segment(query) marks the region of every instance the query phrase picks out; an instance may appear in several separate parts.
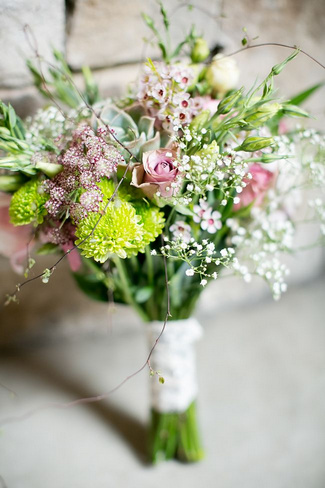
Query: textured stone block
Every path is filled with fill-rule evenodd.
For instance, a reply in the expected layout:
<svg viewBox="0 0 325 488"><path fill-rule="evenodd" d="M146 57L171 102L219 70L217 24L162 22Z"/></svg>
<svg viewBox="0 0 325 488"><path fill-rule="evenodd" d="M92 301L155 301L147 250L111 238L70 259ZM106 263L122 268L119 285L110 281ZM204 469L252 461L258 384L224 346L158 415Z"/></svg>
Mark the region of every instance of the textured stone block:
<svg viewBox="0 0 325 488"><path fill-rule="evenodd" d="M36 43L39 53L47 59L51 59L52 46L62 50L64 49L65 28L65 0L1 0L0 5L0 16L1 20L0 37L0 87L10 88L23 86L31 83L31 78L26 67L26 59L30 58L34 55L24 30L24 26L28 25L29 29L32 34L29 38Z"/></svg>
<svg viewBox="0 0 325 488"><path fill-rule="evenodd" d="M156 19L160 32L163 34L158 4L152 0L126 0L122 1L116 0L76 0L74 11L69 23L69 31L67 41L67 54L69 62L73 68L78 69L84 64L95 68L124 63L135 62L147 56L157 56L159 52L148 45L144 48L143 37L151 38L151 32L146 26L140 15L143 11ZM180 8L181 3L170 0L165 0L164 4L167 10L171 15L171 27L172 39L175 44L184 38L184 34L188 32L192 24L196 24L198 33L204 34L211 43L217 39L217 25L214 17L218 15L219 9L219 0L200 0L200 10L194 9L190 11L186 8Z"/></svg>

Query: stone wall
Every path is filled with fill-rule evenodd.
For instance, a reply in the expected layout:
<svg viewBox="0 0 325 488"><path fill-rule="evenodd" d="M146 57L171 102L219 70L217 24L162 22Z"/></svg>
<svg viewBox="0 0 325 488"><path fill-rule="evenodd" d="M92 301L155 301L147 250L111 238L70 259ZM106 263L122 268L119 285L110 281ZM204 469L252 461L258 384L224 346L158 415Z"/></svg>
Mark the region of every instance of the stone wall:
<svg viewBox="0 0 325 488"><path fill-rule="evenodd" d="M0 32L0 98L10 101L23 116L33 113L43 102L31 84L31 79L25 66L25 59L33 56L32 44L45 59L51 59L51 45L64 51L71 67L78 73L83 63L92 67L103 94L119 95L139 73L139 61L148 55L157 57L157 52L149 45L143 45L143 37L151 37L139 15L142 10L159 20L159 13L156 1L152 0L15 0L0 0L1 27ZM172 38L179 41L191 23L196 23L198 32L204 34L211 47L218 45L223 47L225 54L234 51L241 47L244 26L251 38L259 36L257 42L276 42L299 46L324 63L323 49L325 38L323 24L325 5L323 0L207 0L192 2L200 7L190 10L181 6L186 2L165 0L166 9L174 12L172 16ZM32 284L21 296L22 302L19 308L0 310L0 341L9 342L23 331L43 327L46 331L60 324L75 331L79 327L92 329L93 323L102 326L107 320L103 306L93 303L76 290L66 266L64 264L46 287L41 283ZM221 281L208 289L203 296L203 308L217 311L222 303L231 306L264 296L265 290L257 281L250 287L236 281L227 286ZM284 59L290 50L278 47L265 47L249 50L236 56L242 74L241 84L252 84L256 79L266 75L272 65ZM276 81L284 95L289 96L324 79L324 70L308 58L302 55L291 63ZM322 252L318 251L292 260L293 281L309 279L323 269ZM318 119L312 123L323 128L325 89L321 89L306 105ZM1 296L13 288L17 280L6 261L0 260L1 281L0 286ZM218 295L218 304L211 298ZM29 25L27 37L24 25ZM41 269L49 265L42 262Z"/></svg>
<svg viewBox="0 0 325 488"><path fill-rule="evenodd" d="M157 25L161 27L159 9L156 0L60 0L0 0L1 29L0 34L0 98L11 101L24 116L42 103L31 85L31 79L25 65L26 58L34 57L31 43L45 59L51 60L51 46L64 51L70 66L78 72L83 64L95 69L95 74L104 93L119 94L138 73L138 62L148 56L157 56L157 51L142 41L145 37L150 41L151 35L140 16L142 10L157 19ZM195 24L198 32L206 37L211 47L218 45L223 46L225 54L240 48L244 27L252 39L258 36L257 42L276 42L300 46L322 62L325 37L323 26L325 7L323 0L311 0L307 2L300 0L202 0L194 2L190 11L181 0L165 0L164 4L171 15L171 28L173 43L181 40L191 24ZM284 58L290 51L279 47L265 47L246 51L236 56L242 75L242 84L251 83L257 78L267 74L270 67ZM289 95L323 79L324 71L307 57L300 55L277 81L285 95ZM324 88L308 105L319 118L324 115ZM28 36L24 28L27 24Z"/></svg>

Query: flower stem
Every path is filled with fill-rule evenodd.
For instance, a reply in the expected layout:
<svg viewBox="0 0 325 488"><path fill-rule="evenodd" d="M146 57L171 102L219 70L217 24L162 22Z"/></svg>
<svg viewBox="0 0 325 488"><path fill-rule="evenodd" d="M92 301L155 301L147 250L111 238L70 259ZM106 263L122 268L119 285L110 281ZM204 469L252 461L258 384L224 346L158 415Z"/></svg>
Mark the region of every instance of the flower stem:
<svg viewBox="0 0 325 488"><path fill-rule="evenodd" d="M152 419L150 437L150 456L153 463L165 460L176 458L184 462L196 462L202 459L204 455L199 436L197 423L196 406L195 402L192 402L185 412L177 413L163 413L152 410Z"/></svg>
<svg viewBox="0 0 325 488"><path fill-rule="evenodd" d="M126 303L127 303L133 307L145 321L149 321L149 317L137 302L132 294L128 277L125 268L123 260L119 258L115 258L114 262L119 274L122 284L123 288L123 292Z"/></svg>

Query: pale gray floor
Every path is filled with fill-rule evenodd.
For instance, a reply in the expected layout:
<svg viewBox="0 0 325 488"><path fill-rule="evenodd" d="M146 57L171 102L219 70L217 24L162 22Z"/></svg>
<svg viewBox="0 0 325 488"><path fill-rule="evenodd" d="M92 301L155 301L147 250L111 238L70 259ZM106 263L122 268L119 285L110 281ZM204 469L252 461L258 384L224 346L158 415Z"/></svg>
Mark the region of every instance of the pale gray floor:
<svg viewBox="0 0 325 488"><path fill-rule="evenodd" d="M207 456L200 464L187 466L172 461L155 467L147 466L144 461L148 394L147 390L148 376L144 371L108 399L98 403L66 409L45 409L23 421L2 426L0 438L0 473L7 488L158 488L162 487L255 488L325 488L325 279L290 290L279 304L267 299L255 304L214 312L211 306L207 313L200 307L197 316L205 326L205 335L198 347L200 391L199 407L201 428ZM129 312L118 316L117 323L88 333L53 336L36 340L39 336L2 351L0 362L0 382L16 392L16 398L0 387L0 418L21 414L52 401L63 402L107 391L142 364L146 355L146 346L141 323ZM104 307L99 305L104 323Z"/></svg>

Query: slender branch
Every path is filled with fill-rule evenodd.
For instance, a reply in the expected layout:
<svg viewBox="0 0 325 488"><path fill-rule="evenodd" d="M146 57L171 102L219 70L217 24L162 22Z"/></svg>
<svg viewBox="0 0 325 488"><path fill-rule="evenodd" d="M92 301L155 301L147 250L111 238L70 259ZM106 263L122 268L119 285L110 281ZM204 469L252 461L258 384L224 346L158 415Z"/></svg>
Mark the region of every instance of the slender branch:
<svg viewBox="0 0 325 488"><path fill-rule="evenodd" d="M281 43L273 42L267 42L263 43L248 45L235 51L225 55L225 56L230 57L247 50L250 49L269 46L280 47L289 49L294 50L298 49L300 52L309 58L317 64L324 69L325 69L325 65L323 64L314 57L302 49L297 46L294 45L294 46Z"/></svg>
<svg viewBox="0 0 325 488"><path fill-rule="evenodd" d="M143 371L147 366L151 372L155 373L150 365L150 361L153 353L159 342L159 341L165 330L168 319L171 316L170 311L170 296L168 282L168 276L166 259L164 255L164 260L165 280L167 296L167 312L160 332L151 348L144 364L137 370L125 378L125 379L112 389L106 393L94 396L79 399L65 403L60 403L52 402L36 408L20 416L13 416L5 418L0 421L0 427L28 419L35 414L47 409L52 408L64 409L80 405L98 402L104 400L117 391L130 380Z"/></svg>

